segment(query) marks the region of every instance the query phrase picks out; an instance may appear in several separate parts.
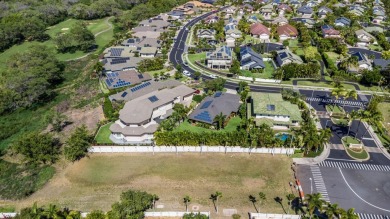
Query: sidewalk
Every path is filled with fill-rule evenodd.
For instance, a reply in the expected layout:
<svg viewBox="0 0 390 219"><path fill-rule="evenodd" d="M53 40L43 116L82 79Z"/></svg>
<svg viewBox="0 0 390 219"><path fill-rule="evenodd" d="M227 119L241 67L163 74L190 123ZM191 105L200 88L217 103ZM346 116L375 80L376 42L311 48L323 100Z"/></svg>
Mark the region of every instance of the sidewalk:
<svg viewBox="0 0 390 219"><path fill-rule="evenodd" d="M380 140L371 126L370 126L365 122L363 122L364 127L365 125L366 130L368 126L368 131L369 133L372 137L375 143L379 150L380 149L382 153L382 154L388 158L390 161L390 154L388 153L386 148L385 148Z"/></svg>

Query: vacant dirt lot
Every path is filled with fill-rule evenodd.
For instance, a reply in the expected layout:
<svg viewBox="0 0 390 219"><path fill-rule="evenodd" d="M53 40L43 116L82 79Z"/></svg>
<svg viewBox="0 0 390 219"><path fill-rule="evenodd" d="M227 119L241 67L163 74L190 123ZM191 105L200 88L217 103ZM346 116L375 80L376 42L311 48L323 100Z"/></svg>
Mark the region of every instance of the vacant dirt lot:
<svg viewBox="0 0 390 219"><path fill-rule="evenodd" d="M282 212L281 206L275 202L274 198L278 196L283 198L285 207L287 206L286 195L291 192L288 183L293 180L290 168L291 160L284 156L236 154L158 154L154 155L148 154L93 154L91 156L68 166L56 174L52 180L41 190L37 192L27 199L12 203L18 209L25 206L29 206L36 201L41 205L52 203L78 210L87 211L95 209L109 210L112 203L119 200L120 193L125 190L130 189L144 190L158 195L160 199L157 203L159 210L166 210L183 211L185 208L182 200L185 195L192 197L190 209L198 207L200 211L209 211L214 212L212 203L209 199L211 193L218 191L222 192L223 196L220 200L219 207L220 211L219 216L223 215L223 209L236 209L242 216L246 216L248 211L254 211L253 205L248 198L249 194L256 195L260 192L264 192L268 198L263 205L256 203L261 212Z"/></svg>

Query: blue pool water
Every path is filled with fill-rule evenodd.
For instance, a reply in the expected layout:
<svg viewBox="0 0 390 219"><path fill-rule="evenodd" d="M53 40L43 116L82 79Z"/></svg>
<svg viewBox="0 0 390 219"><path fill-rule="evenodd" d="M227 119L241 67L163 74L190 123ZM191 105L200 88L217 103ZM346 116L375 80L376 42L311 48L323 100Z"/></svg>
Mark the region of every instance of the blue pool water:
<svg viewBox="0 0 390 219"><path fill-rule="evenodd" d="M281 134L279 134L275 136L283 141L285 141L289 138L289 134L285 133Z"/></svg>

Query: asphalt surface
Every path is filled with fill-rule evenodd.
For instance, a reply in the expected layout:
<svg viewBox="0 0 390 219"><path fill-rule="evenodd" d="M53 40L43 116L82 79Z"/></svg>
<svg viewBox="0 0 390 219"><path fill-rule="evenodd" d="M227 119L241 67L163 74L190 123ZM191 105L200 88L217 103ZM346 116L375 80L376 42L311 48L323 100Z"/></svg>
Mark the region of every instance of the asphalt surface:
<svg viewBox="0 0 390 219"><path fill-rule="evenodd" d="M380 216L375 218L383 218L383 215L390 215L390 161L382 154L378 152L370 152L370 158L368 161L360 162L353 161L344 150L336 149L332 148L329 157L323 162L313 167L304 165L299 165L297 171L297 175L301 182L305 194L312 192L321 192L326 199L332 203L338 203L340 207L347 209L350 208L355 208L361 218L366 219L371 219L372 217L363 214L371 214ZM179 32L169 57L170 61L175 65L183 63L182 56L186 49L185 42L189 33L187 29L197 22L215 12L210 12L194 19L185 25ZM318 111L325 111L326 104L323 100L335 99L331 97L330 92L309 90L300 90L300 92L311 99L306 101L314 108ZM324 128L327 124L332 130L331 144L337 144L341 143L341 137L345 135L348 129L335 126L324 117L319 120ZM344 102L338 103L348 112L362 108L371 97L359 95L357 100L347 99L348 103ZM359 121L353 121L350 132L351 134L361 138L365 131L364 125L359 125ZM250 85L251 91L279 93L282 88L278 87L256 86ZM363 138L363 142L366 146L376 149L376 144L368 132ZM376 58L380 58L380 53L360 48L349 48L349 52L354 52L359 51L369 55L373 54ZM282 45L269 43L266 50L269 51L281 49ZM231 82L226 82L225 87L231 89L236 89L238 84ZM193 77L194 70L183 65L183 69L189 71ZM203 81L212 79L206 75L202 75Z"/></svg>

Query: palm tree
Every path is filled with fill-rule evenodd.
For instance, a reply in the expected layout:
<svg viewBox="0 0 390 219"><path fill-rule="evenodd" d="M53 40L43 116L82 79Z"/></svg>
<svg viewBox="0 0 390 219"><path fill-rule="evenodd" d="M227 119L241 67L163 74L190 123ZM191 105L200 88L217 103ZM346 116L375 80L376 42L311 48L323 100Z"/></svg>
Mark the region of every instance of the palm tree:
<svg viewBox="0 0 390 219"><path fill-rule="evenodd" d="M359 118L359 112L355 110L353 110L353 111L349 113L349 124L350 122L348 129L347 136L349 136L350 130L352 124L351 122L356 119Z"/></svg>
<svg viewBox="0 0 390 219"><path fill-rule="evenodd" d="M211 194L210 198L213 202L216 212L217 214L218 212L218 202L219 198L223 197L222 196L222 193L218 191L217 191L213 194Z"/></svg>
<svg viewBox="0 0 390 219"><path fill-rule="evenodd" d="M344 109L346 102L345 100L349 98L354 98L352 99L357 100L357 98L358 94L357 94L356 90L346 90L344 95L343 96L344 101L343 108Z"/></svg>
<svg viewBox="0 0 390 219"><path fill-rule="evenodd" d="M156 194L153 194L152 197L153 209L156 207L155 205L157 200L158 202L159 198Z"/></svg>
<svg viewBox="0 0 390 219"><path fill-rule="evenodd" d="M331 95L331 96L335 97L336 101L340 96L344 96L345 92L346 91L342 88L334 88L333 90L332 88ZM334 102L334 107L336 104L336 102Z"/></svg>
<svg viewBox="0 0 390 219"><path fill-rule="evenodd" d="M287 213L288 215L292 206L292 202L295 198L295 195L293 194L288 194L286 197L288 201L289 206L288 211L289 212Z"/></svg>
<svg viewBox="0 0 390 219"><path fill-rule="evenodd" d="M59 211L59 210L56 205L50 204L49 204L48 208L44 210L43 214L48 218L50 218L55 219L60 218Z"/></svg>
<svg viewBox="0 0 390 219"><path fill-rule="evenodd" d="M190 196L186 195L183 199L183 201L186 207L186 212L188 212L188 203L192 202L191 201L191 200Z"/></svg>
<svg viewBox="0 0 390 219"><path fill-rule="evenodd" d="M345 216L345 217L342 218L349 219L359 219L359 217L354 211L356 210L353 208L351 208L347 210Z"/></svg>
<svg viewBox="0 0 390 219"><path fill-rule="evenodd" d="M313 214L316 209L318 210L322 210L324 201L321 199L322 197L320 193L315 193L313 194L308 194L306 199L308 203L308 209L310 217L311 218Z"/></svg>
<svg viewBox="0 0 390 219"><path fill-rule="evenodd" d="M215 116L214 121L216 124L217 122L217 127L218 131L219 129L223 129L224 128L224 124L226 116L227 115L223 115L222 112L221 113Z"/></svg>
<svg viewBox="0 0 390 219"><path fill-rule="evenodd" d="M325 213L329 219L332 219L334 216L338 218L340 217L340 211L338 205L339 204L331 204L329 203L325 212Z"/></svg>
<svg viewBox="0 0 390 219"><path fill-rule="evenodd" d="M252 202L253 205L257 213L258 213L258 210L255 203L257 202L257 200L255 196L251 195L249 195L249 201Z"/></svg>
<svg viewBox="0 0 390 219"><path fill-rule="evenodd" d="M261 205L264 203L262 202L266 200L266 195L262 192L258 192L260 193L257 195L259 195L260 205Z"/></svg>

